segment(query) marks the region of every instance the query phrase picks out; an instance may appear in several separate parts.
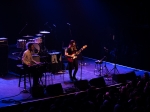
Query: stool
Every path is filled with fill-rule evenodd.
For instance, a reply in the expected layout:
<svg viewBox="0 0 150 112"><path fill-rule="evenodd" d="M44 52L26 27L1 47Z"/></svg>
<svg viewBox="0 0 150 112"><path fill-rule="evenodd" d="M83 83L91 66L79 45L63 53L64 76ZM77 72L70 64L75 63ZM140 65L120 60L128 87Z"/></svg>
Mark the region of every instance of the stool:
<svg viewBox="0 0 150 112"><path fill-rule="evenodd" d="M94 75L97 70L100 74L99 75L100 77L102 74L103 68L102 67L103 61L99 60L96 60L95 62L95 66L94 73Z"/></svg>
<svg viewBox="0 0 150 112"><path fill-rule="evenodd" d="M29 80L28 80L31 88L31 78L30 74L27 74L25 70L24 69L23 65L19 64L21 65L17 65L17 68L20 76L19 77L19 82L18 86L20 87L21 79L24 78L23 80L24 82L24 90L26 90L26 83L27 83L26 79L27 75L28 75Z"/></svg>
<svg viewBox="0 0 150 112"><path fill-rule="evenodd" d="M47 82L49 79L50 76L52 84L53 84L53 76L52 78L53 75L51 69L50 64L47 64L44 72L43 73L42 77L40 77L39 81L42 82L42 86L45 82L45 85L43 86L47 86L48 85ZM42 78L44 78L44 82L43 83Z"/></svg>

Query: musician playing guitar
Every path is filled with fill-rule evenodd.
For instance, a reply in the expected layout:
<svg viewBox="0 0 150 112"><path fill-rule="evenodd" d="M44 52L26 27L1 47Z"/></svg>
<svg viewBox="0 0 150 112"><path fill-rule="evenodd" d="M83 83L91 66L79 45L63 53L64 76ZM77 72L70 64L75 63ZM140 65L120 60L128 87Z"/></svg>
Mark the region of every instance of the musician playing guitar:
<svg viewBox="0 0 150 112"><path fill-rule="evenodd" d="M33 43L28 43L27 48L29 48L25 51L24 52L22 58L22 60L23 66L27 73L31 74L33 77L33 85L34 87L39 85L38 81L39 83L39 77L43 74L40 72L40 68L39 70L35 69L37 68L32 66L35 65L33 66L40 64L40 62L35 62L37 61L33 60L32 56L32 52L34 49Z"/></svg>
<svg viewBox="0 0 150 112"><path fill-rule="evenodd" d="M87 47L86 45L82 47L79 51L77 51L76 44L77 43L73 40L71 40L68 47L65 51L65 55L67 58L68 62L68 66L70 79L72 81L77 81L76 74L78 70L78 62L77 55L79 55L81 51ZM73 68L74 70L73 75L72 72Z"/></svg>

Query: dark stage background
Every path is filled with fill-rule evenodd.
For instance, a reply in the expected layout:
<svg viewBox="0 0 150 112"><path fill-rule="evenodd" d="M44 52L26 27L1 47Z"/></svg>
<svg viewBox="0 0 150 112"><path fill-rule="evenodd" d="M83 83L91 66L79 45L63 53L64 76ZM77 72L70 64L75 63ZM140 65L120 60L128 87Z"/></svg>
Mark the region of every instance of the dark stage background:
<svg viewBox="0 0 150 112"><path fill-rule="evenodd" d="M50 50L61 50L62 46L67 46L70 39L75 39L80 47L87 43L88 47L83 53L83 55L93 58L100 59L105 55L104 45L111 51L113 47L112 46L115 40L117 51L117 59L116 63L133 67L146 70L150 70L149 66L150 58L149 54L150 47L149 49L150 26L149 28L150 20L149 14L150 8L148 2L144 0L135 2L131 1L120 0L29 0L20 1L10 0L6 0L0 2L0 37L4 37L8 38L9 44L16 44L17 40L21 38L25 35L34 35L38 33L42 30L46 30L52 32L46 36L46 47ZM114 62L110 53L107 61L111 61ZM23 27L26 27L21 33L20 32ZM114 34L116 39L112 40L112 39ZM71 24L70 27L67 23Z"/></svg>

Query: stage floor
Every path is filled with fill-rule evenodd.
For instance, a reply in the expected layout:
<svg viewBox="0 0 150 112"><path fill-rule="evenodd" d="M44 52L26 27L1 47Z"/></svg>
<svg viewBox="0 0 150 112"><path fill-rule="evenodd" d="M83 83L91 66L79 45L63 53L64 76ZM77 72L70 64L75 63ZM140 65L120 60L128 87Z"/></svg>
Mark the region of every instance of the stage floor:
<svg viewBox="0 0 150 112"><path fill-rule="evenodd" d="M21 101L32 100L32 95L31 97L30 93L21 93L21 92L23 89L23 83L21 83L21 87L18 87L18 82L19 77L15 75L11 74L13 73L9 73L4 77L0 77L0 107L8 106L9 105L14 104L14 101L5 103L1 101L4 100L12 99L17 101ZM83 65L81 69L81 65L79 65L79 69L77 74L77 78L80 79L85 80L83 79L89 80L100 76L97 76L101 73L96 70L95 69L95 63L96 59L88 58L89 57L84 57ZM64 89L73 87L74 85L69 79L68 71L67 70L64 74L64 81L63 79L63 75L61 74L56 74L55 77L53 75L53 83L50 76L50 73L46 73L47 77L48 75L47 81L47 85L59 83L61 83L63 88ZM145 71L128 67L120 65L117 64L116 66L120 74L129 73L127 72L135 71L136 75L138 76L142 76ZM115 84L111 79L111 75L112 75L114 71L110 71L113 69L114 65L113 63L106 62L106 66L111 73L109 74L109 78L104 78L107 85L111 85ZM102 76L105 75L106 71L104 68L105 63L104 61L102 66L103 68ZM27 89L29 89L29 85L27 82ZM44 81L45 79L43 76L42 80ZM80 64L80 61L79 62Z"/></svg>

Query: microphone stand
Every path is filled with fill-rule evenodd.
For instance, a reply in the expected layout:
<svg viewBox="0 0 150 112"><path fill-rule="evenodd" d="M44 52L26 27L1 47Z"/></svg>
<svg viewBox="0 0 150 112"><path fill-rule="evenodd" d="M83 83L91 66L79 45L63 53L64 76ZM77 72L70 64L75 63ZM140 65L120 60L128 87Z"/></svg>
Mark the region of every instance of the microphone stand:
<svg viewBox="0 0 150 112"><path fill-rule="evenodd" d="M80 55L81 55L80 66L81 66L80 69L81 71L80 76L80 80L82 80L82 69L83 63L82 65L83 61L83 57L81 52Z"/></svg>
<svg viewBox="0 0 150 112"><path fill-rule="evenodd" d="M20 35L26 27L28 24L26 23L23 28L22 28L18 34ZM21 51L21 53L20 51L18 57L20 60L20 57L25 49L25 46L24 46Z"/></svg>
<svg viewBox="0 0 150 112"><path fill-rule="evenodd" d="M28 24L26 23L24 27L20 30L19 34L21 34L24 29L25 29Z"/></svg>
<svg viewBox="0 0 150 112"><path fill-rule="evenodd" d="M46 39L45 35L47 34L43 34L42 38L43 40L43 44L42 45L44 49L44 52L47 51L46 44L45 40L46 41L45 37ZM47 21L44 25L46 25L50 30L51 33L52 31L52 29L49 25Z"/></svg>
<svg viewBox="0 0 150 112"><path fill-rule="evenodd" d="M110 74L108 69L106 65L107 57L105 57L105 62L104 67L106 71L105 70L105 75L109 76L108 75Z"/></svg>
<svg viewBox="0 0 150 112"><path fill-rule="evenodd" d="M54 41L55 45L56 46L54 46L56 50L56 47L58 47L57 34L56 30L56 26L57 25L53 24L54 30L54 35L55 41L54 39L55 43ZM57 42L57 43L56 44L56 42Z"/></svg>
<svg viewBox="0 0 150 112"><path fill-rule="evenodd" d="M68 24L69 28L70 39L71 37L72 39L72 32L70 26L72 25Z"/></svg>
<svg viewBox="0 0 150 112"><path fill-rule="evenodd" d="M119 72L116 65L117 57L115 52L115 60L114 65L115 63L114 68L109 72L114 71L114 73L112 74L114 74L118 73L119 75Z"/></svg>

